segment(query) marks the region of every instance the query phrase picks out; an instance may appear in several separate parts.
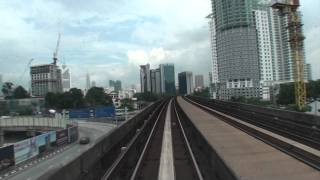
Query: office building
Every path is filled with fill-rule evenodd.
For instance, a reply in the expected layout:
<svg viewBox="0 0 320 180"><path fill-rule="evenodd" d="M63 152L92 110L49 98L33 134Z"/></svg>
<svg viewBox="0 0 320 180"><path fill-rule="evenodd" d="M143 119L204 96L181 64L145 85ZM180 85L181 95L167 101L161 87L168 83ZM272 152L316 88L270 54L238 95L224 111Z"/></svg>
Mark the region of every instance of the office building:
<svg viewBox="0 0 320 180"><path fill-rule="evenodd" d="M93 80L91 83L91 87L96 87L96 81Z"/></svg>
<svg viewBox="0 0 320 180"><path fill-rule="evenodd" d="M195 75L194 79L195 81L195 88L202 89L204 88L204 76L202 75Z"/></svg>
<svg viewBox="0 0 320 180"><path fill-rule="evenodd" d="M91 88L91 84L90 77L89 73L87 73L86 78L86 91L87 91Z"/></svg>
<svg viewBox="0 0 320 180"><path fill-rule="evenodd" d="M158 69L152 69L150 70L151 84L151 92L155 94L161 94L161 75L159 67Z"/></svg>
<svg viewBox="0 0 320 180"><path fill-rule="evenodd" d="M122 84L120 80L115 80L117 81L112 80L109 80L109 87L113 87L115 92L118 92L122 90Z"/></svg>
<svg viewBox="0 0 320 180"><path fill-rule="evenodd" d="M194 89L193 84L193 76L192 72L186 71L187 72L182 72L178 74L179 93L179 94L184 95L188 95L192 94Z"/></svg>
<svg viewBox="0 0 320 180"><path fill-rule="evenodd" d="M32 96L43 97L49 92L57 93L58 92L62 92L62 83L61 70L57 65L53 64L44 64L46 65L41 65L31 66L30 75L31 73L31 92Z"/></svg>
<svg viewBox="0 0 320 180"><path fill-rule="evenodd" d="M165 94L172 95L176 94L175 81L175 77L174 64L160 64L160 68L159 66L161 77L161 93Z"/></svg>
<svg viewBox="0 0 320 180"><path fill-rule="evenodd" d="M305 77L307 77L307 80L310 81L312 80L312 73L311 64L306 64L305 69L306 67L305 73L306 71Z"/></svg>
<svg viewBox="0 0 320 180"><path fill-rule="evenodd" d="M151 88L150 71L150 65L148 64L144 65L141 65L140 68L140 77L141 91L142 93L147 92L151 92Z"/></svg>
<svg viewBox="0 0 320 180"><path fill-rule="evenodd" d="M295 70L294 53L290 44L290 33L288 29L289 15L271 7L274 1L264 0L257 1L253 0L233 1L235 0L212 0L212 4L213 14L208 15L211 35L212 59L213 63L212 74L212 84L216 84L217 95L221 99L229 100L232 97L236 97L243 96L247 98L254 97L259 97L266 100L270 100L271 85L290 82L294 82L295 78ZM310 78L311 70L305 62L305 55L303 43L301 44L302 52L302 56L305 66L305 81ZM217 65L214 64L217 57ZM215 81L215 77L218 77L218 81ZM214 76L217 71L218 76ZM213 69L217 66L217 70Z"/></svg>
<svg viewBox="0 0 320 180"><path fill-rule="evenodd" d="M69 91L71 87L71 75L70 70L66 65L62 65L62 84L63 92Z"/></svg>
<svg viewBox="0 0 320 180"><path fill-rule="evenodd" d="M0 75L0 95L1 97L3 93L2 92L3 81L3 77L1 73Z"/></svg>
<svg viewBox="0 0 320 180"><path fill-rule="evenodd" d="M212 13L210 15L206 17L209 19L210 36L211 46L211 54L212 66L210 74L209 72L210 88L210 94L212 99L217 99L218 95L218 85L219 81L218 72L218 64L217 55L216 40L216 36L215 19Z"/></svg>

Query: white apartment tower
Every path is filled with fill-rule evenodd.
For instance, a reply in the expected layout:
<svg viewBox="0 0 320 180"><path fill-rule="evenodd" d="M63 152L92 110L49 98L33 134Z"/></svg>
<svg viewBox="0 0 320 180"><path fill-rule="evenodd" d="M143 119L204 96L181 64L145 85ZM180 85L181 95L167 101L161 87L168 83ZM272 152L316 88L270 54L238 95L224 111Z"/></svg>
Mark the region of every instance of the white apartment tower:
<svg viewBox="0 0 320 180"><path fill-rule="evenodd" d="M217 98L218 86L219 81L218 74L218 65L217 56L216 33L215 20L212 13L210 15L206 17L209 19L210 36L211 44L211 53L212 67L210 75L210 90L212 98L215 99Z"/></svg>

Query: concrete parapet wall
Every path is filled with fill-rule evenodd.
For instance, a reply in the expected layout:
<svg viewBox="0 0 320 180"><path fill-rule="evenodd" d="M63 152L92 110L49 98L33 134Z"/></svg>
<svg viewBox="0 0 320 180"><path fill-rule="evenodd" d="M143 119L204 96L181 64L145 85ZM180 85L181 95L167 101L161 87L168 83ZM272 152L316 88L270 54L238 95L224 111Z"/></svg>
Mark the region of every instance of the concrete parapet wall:
<svg viewBox="0 0 320 180"><path fill-rule="evenodd" d="M139 113L127 121L122 124L117 128L111 131L107 134L99 138L92 147L78 157L74 160L67 164L57 169L53 169L42 177L41 179L55 180L59 179L60 180L93 180L101 178L101 177L111 165L119 154L121 147L126 145L126 144L132 137L136 133L136 129L138 129L144 122L144 120L148 118L151 113L160 102L157 102L151 105L150 105L143 111Z"/></svg>

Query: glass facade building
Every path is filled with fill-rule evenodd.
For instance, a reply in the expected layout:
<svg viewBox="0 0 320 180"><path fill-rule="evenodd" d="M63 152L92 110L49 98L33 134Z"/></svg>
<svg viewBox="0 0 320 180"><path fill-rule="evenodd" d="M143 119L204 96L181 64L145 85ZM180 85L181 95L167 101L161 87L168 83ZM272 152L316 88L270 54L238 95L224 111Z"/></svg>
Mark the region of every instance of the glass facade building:
<svg viewBox="0 0 320 180"><path fill-rule="evenodd" d="M161 91L163 94L174 95L176 93L175 84L175 77L174 64L160 64L161 83Z"/></svg>
<svg viewBox="0 0 320 180"><path fill-rule="evenodd" d="M182 72L178 74L179 93L183 95L185 95L193 93L193 76L192 72L191 72L185 71L187 72Z"/></svg>

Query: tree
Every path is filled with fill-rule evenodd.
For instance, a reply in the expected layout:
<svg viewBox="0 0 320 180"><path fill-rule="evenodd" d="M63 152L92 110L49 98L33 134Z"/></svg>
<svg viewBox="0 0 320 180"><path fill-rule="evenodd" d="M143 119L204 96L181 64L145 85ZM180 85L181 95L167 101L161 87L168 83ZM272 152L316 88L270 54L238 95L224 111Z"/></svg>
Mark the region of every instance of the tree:
<svg viewBox="0 0 320 180"><path fill-rule="evenodd" d="M17 99L21 99L28 98L30 97L29 93L21 86L18 86L18 87L14 89L13 94L13 98Z"/></svg>
<svg viewBox="0 0 320 180"><path fill-rule="evenodd" d="M5 97L5 99L9 99L12 98L13 94L13 88L14 84L10 82L5 82L3 85L1 90L3 94Z"/></svg>
<svg viewBox="0 0 320 180"><path fill-rule="evenodd" d="M99 87L91 87L93 88L89 89L85 97L85 98L87 105L92 106L98 106L111 105L112 103L112 98L105 93L103 88Z"/></svg>
<svg viewBox="0 0 320 180"><path fill-rule="evenodd" d="M82 89L72 88L69 90L72 101L72 108L79 108L83 107L85 103L84 102L84 96L81 90Z"/></svg>
<svg viewBox="0 0 320 180"><path fill-rule="evenodd" d="M294 83L289 83L285 84L281 84L280 87L280 91L277 98L277 104L286 105L290 104L294 104L295 102L295 96Z"/></svg>
<svg viewBox="0 0 320 180"><path fill-rule="evenodd" d="M122 100L121 99L121 104L120 108L124 108L127 107L128 109L128 111L130 111L134 110L133 105L133 103L131 99L126 98Z"/></svg>
<svg viewBox="0 0 320 180"><path fill-rule="evenodd" d="M56 93L48 92L45 97L45 106L48 108L57 108L59 105L59 97L57 96L60 96Z"/></svg>
<svg viewBox="0 0 320 180"><path fill-rule="evenodd" d="M208 87L207 87L201 91L197 91L192 94L195 96L197 96L209 98L210 96L210 92Z"/></svg>

